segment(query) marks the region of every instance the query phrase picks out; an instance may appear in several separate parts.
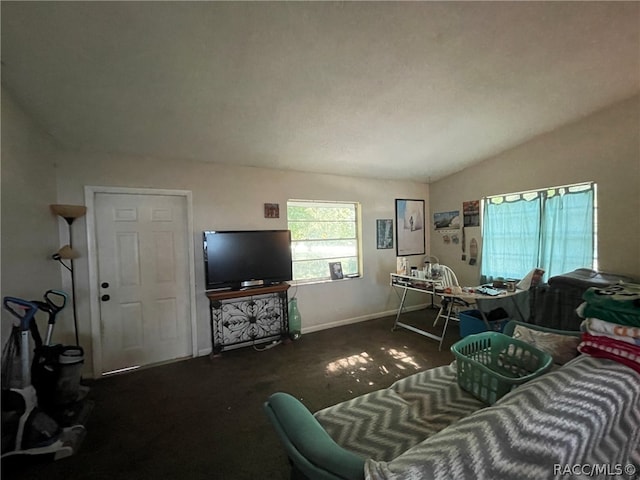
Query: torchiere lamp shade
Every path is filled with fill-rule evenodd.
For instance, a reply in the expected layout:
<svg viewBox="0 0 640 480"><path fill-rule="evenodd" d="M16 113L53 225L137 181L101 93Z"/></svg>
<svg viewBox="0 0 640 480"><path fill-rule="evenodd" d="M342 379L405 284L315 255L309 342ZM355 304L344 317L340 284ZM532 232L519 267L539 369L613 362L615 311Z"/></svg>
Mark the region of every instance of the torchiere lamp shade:
<svg viewBox="0 0 640 480"><path fill-rule="evenodd" d="M64 245L64 246L60 248L56 254L59 258L67 260L68 259L75 259L79 257L79 253L75 250L69 245Z"/></svg>
<svg viewBox="0 0 640 480"><path fill-rule="evenodd" d="M86 214L87 206L75 205L51 204L50 208L53 213L62 217L70 224L77 218L84 216Z"/></svg>

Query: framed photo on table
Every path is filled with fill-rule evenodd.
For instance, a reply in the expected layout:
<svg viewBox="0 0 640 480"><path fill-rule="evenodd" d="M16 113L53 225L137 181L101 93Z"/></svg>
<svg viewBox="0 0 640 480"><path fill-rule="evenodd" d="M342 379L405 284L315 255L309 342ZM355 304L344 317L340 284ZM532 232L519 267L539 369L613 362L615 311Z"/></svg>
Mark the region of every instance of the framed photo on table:
<svg viewBox="0 0 640 480"><path fill-rule="evenodd" d="M396 252L398 257L412 255L425 255L425 200L401 199L395 199L396 228Z"/></svg>
<svg viewBox="0 0 640 480"><path fill-rule="evenodd" d="M331 280L336 280L345 278L344 277L341 262L330 262L329 264L330 276Z"/></svg>

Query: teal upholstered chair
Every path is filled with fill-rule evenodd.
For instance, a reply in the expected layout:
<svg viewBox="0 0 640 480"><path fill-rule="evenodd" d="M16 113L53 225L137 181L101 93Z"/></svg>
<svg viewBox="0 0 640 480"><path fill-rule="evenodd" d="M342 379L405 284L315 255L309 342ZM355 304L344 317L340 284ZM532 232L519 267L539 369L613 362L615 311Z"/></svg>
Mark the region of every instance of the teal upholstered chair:
<svg viewBox="0 0 640 480"><path fill-rule="evenodd" d="M292 464L292 479L305 478L311 480L364 480L364 458L341 447L333 440L307 408L296 398L286 393L276 392L270 396L264 404L264 409L269 419L273 425L281 441Z"/></svg>

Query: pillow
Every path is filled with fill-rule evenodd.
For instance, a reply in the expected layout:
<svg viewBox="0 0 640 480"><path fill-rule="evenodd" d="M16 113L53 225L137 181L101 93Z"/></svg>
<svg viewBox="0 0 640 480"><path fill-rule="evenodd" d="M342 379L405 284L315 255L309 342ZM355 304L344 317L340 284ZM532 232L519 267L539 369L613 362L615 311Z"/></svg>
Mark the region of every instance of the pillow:
<svg viewBox="0 0 640 480"><path fill-rule="evenodd" d="M541 350L551 355L555 364L562 365L576 357L578 353L577 347L581 340L579 336L572 336L540 331L525 327L521 325L516 325L512 335L513 337L532 345Z"/></svg>

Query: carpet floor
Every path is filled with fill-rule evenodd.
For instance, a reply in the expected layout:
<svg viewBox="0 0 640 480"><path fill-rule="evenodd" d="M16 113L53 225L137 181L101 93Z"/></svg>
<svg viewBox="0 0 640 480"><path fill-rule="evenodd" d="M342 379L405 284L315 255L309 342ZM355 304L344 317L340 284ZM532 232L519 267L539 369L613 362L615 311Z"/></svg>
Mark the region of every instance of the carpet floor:
<svg viewBox="0 0 640 480"><path fill-rule="evenodd" d="M398 379L422 370L449 363L454 359L449 348L459 337L457 323L450 326L441 352L436 341L404 329L392 330L394 316L377 319L308 334L293 342L261 351L248 347L224 352L219 358L199 357L144 369L85 383L91 387L90 396L95 405L87 424L87 434L81 447L74 456L54 462L4 462L1 476L6 479L71 480L80 479L103 480L118 478L133 480L161 479L200 480L289 479L289 464L278 439L262 410L262 404L272 392L285 391L297 396L312 412L365 393L386 387ZM427 309L403 314L402 320L438 334L442 327L431 328L437 310Z"/></svg>

